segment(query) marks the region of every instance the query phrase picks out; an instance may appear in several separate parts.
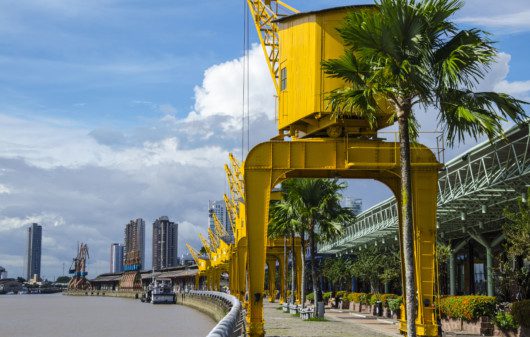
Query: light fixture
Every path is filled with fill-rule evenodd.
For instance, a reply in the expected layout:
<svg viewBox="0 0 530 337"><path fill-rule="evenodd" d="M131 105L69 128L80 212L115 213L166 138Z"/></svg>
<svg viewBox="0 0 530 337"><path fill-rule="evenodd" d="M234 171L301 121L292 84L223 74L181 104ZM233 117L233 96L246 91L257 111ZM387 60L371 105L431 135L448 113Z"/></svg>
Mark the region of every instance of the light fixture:
<svg viewBox="0 0 530 337"><path fill-rule="evenodd" d="M439 223L440 222L436 221L436 228L439 229L440 227L439 228Z"/></svg>
<svg viewBox="0 0 530 337"><path fill-rule="evenodd" d="M395 240L396 242L398 240L398 236L396 234L394 238Z"/></svg>
<svg viewBox="0 0 530 337"><path fill-rule="evenodd" d="M363 250L362 249L361 245L360 247L359 245L359 251Z"/></svg>
<svg viewBox="0 0 530 337"><path fill-rule="evenodd" d="M462 221L465 221L466 220L466 216L465 212L461 212L460 217Z"/></svg>
<svg viewBox="0 0 530 337"><path fill-rule="evenodd" d="M527 201L527 194L523 192L521 196L522 203L526 203Z"/></svg>
<svg viewBox="0 0 530 337"><path fill-rule="evenodd" d="M366 245L365 243L364 248L367 249L367 244Z"/></svg>
<svg viewBox="0 0 530 337"><path fill-rule="evenodd" d="M374 245L377 246L377 241L376 242L375 240Z"/></svg>
<svg viewBox="0 0 530 337"><path fill-rule="evenodd" d="M385 240L386 239L382 238L382 244L385 244Z"/></svg>
<svg viewBox="0 0 530 337"><path fill-rule="evenodd" d="M484 204L482 205L481 206L481 210L482 214L485 214L487 210L487 206Z"/></svg>
<svg viewBox="0 0 530 337"><path fill-rule="evenodd" d="M462 226L462 233L466 233L466 227L464 226Z"/></svg>
<svg viewBox="0 0 530 337"><path fill-rule="evenodd" d="M441 238L444 238L444 232L441 232L440 235Z"/></svg>
<svg viewBox="0 0 530 337"><path fill-rule="evenodd" d="M479 229L483 229L483 221L479 221L478 224Z"/></svg>

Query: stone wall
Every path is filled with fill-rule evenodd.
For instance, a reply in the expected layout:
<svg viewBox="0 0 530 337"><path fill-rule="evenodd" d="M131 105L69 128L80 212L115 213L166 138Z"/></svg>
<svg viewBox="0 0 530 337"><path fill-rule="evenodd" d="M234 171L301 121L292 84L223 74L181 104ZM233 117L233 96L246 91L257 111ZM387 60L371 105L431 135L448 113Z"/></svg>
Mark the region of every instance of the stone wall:
<svg viewBox="0 0 530 337"><path fill-rule="evenodd" d="M176 295L177 303L191 307L204 313L208 315L217 322L221 321L225 317L229 310L230 309L218 302L214 301L210 298L189 294L180 293Z"/></svg>

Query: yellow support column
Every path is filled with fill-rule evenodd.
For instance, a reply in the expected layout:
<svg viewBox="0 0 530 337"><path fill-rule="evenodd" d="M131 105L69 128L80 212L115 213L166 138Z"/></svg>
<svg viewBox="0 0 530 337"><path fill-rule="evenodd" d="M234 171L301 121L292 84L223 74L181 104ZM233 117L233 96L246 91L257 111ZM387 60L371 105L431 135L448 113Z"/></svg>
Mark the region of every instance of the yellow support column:
<svg viewBox="0 0 530 337"><path fill-rule="evenodd" d="M245 296L247 289L246 290L247 284L247 239L246 237L239 240L238 247L237 265L238 283L238 297L240 300L246 307L247 303Z"/></svg>
<svg viewBox="0 0 530 337"><path fill-rule="evenodd" d="M253 170L245 173L244 177L245 185L246 217L247 241L249 263L248 264L248 301L247 330L250 337L261 337L265 335L264 329L263 312L264 275L266 251L266 242L270 192L271 188L271 180L272 172L268 169L262 170Z"/></svg>
<svg viewBox="0 0 530 337"><path fill-rule="evenodd" d="M268 282L269 288L269 302L271 303L275 303L276 299L276 258L277 257L273 256L267 258L268 274L269 278Z"/></svg>

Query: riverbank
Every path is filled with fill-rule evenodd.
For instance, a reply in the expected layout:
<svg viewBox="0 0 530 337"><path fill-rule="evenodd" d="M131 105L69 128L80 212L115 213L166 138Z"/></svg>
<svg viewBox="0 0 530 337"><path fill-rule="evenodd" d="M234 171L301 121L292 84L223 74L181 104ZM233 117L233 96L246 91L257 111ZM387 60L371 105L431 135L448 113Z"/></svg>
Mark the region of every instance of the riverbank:
<svg viewBox="0 0 530 337"><path fill-rule="evenodd" d="M186 293L178 293L176 296L176 304L187 306L203 313L207 315L216 322L219 322L228 312L227 308L216 301L207 298ZM135 299L139 299L142 295L142 291L117 291L107 290L109 291L101 290L68 290L63 293L64 295L71 296L91 296L114 297Z"/></svg>

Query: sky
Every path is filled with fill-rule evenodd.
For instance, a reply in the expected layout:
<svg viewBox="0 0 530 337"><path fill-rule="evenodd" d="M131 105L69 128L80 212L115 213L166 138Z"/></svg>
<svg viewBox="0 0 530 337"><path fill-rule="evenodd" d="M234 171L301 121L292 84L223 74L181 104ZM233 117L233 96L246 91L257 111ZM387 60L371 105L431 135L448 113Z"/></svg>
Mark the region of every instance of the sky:
<svg viewBox="0 0 530 337"><path fill-rule="evenodd" d="M227 189L223 167L229 152L241 156L242 65L243 45L243 1L185 0L124 1L120 0L0 0L0 265L6 268L11 277L24 276L23 263L27 226L34 221L43 226L42 276L51 280L63 274L63 262L68 269L79 241L87 242L90 250L89 277L108 271L110 243L123 241L123 228L129 220L140 217L146 220L146 261L149 268L151 257L151 223L163 214L179 224L179 254L185 253L185 242L199 247L198 233L206 233L208 200L219 200ZM504 0L501 7L495 0L470 0L454 19L464 27L478 27L489 31L501 54L489 74L479 85L479 89L504 91L522 99L530 99L530 69L526 64L530 52L530 8L525 0ZM256 144L275 136L273 88L256 35L252 29L250 57L250 144ZM362 199L365 209L391 195L386 187L372 181L352 181L345 195ZM366 2L357 1L289 0L289 4L302 11ZM423 130L435 130L437 126L427 115L419 114ZM447 160L477 142L470 141L447 152Z"/></svg>

